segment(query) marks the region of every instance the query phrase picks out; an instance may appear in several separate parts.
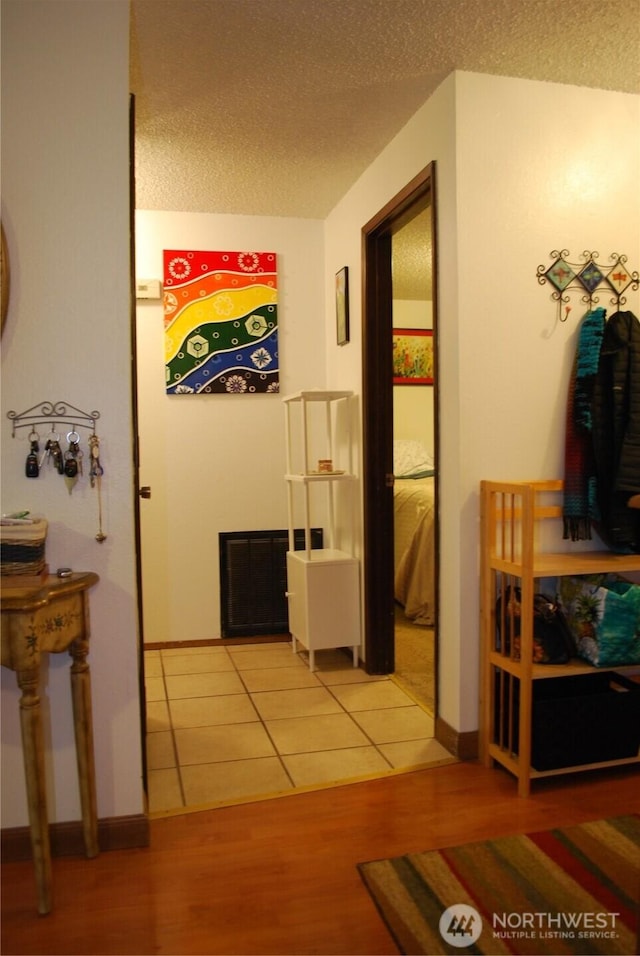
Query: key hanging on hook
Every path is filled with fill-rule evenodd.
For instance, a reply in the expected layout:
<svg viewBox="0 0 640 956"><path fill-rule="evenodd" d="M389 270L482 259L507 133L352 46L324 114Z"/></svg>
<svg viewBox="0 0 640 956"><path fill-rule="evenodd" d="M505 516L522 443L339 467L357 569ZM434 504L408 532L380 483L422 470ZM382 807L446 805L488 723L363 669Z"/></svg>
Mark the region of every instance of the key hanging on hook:
<svg viewBox="0 0 640 956"><path fill-rule="evenodd" d="M39 467L42 468L46 459L51 463L52 449L52 442L58 439L59 437L52 427L46 442L44 450L39 461Z"/></svg>
<svg viewBox="0 0 640 956"><path fill-rule="evenodd" d="M70 495L74 487L78 480L79 469L78 460L78 448L79 434L73 430L67 434L67 439L69 443L68 449L64 456L64 480Z"/></svg>
<svg viewBox="0 0 640 956"><path fill-rule="evenodd" d="M30 442L30 451L26 458L25 471L26 478L35 478L39 477L40 466L38 457L39 447L39 434L35 431L31 431L28 437Z"/></svg>
<svg viewBox="0 0 640 956"><path fill-rule="evenodd" d="M45 453L43 456L43 461L45 456L52 462L59 474L64 474L64 463L63 454L60 445L60 436L53 428L45 447Z"/></svg>
<svg viewBox="0 0 640 956"><path fill-rule="evenodd" d="M90 473L90 485L97 488L98 502L98 531L94 538L101 544L107 536L102 529L102 478L104 471L100 463L99 452L100 441L97 435L93 434L89 439L90 454L91 458Z"/></svg>

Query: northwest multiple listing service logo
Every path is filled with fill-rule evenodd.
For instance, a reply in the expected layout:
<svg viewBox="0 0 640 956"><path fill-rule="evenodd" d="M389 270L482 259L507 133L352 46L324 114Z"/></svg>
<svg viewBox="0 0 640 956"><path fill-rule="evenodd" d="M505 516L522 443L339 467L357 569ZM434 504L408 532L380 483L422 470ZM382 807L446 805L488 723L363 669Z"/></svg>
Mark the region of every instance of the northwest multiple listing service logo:
<svg viewBox="0 0 640 956"><path fill-rule="evenodd" d="M480 915L474 907L466 904L454 904L446 909L441 916L439 924L439 930L442 937L446 942L458 948L468 947L477 941L482 931L482 920Z"/></svg>
<svg viewBox="0 0 640 956"><path fill-rule="evenodd" d="M604 912L553 912L511 912L492 914L491 933L492 938L506 940L553 940L588 941L619 938L615 923L620 913ZM439 923L440 934L446 943L460 949L471 946L479 939L483 929L483 920L475 908L466 904L456 904L449 907L442 913Z"/></svg>

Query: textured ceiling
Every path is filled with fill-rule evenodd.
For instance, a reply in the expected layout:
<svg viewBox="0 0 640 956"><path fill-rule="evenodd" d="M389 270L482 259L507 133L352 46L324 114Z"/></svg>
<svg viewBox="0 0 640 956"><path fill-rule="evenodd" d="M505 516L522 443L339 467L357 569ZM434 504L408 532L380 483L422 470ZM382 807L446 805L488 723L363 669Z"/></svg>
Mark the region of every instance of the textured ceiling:
<svg viewBox="0 0 640 956"><path fill-rule="evenodd" d="M431 209L423 209L391 236L392 258L391 257L393 299L427 300L431 301L433 297L431 264L433 252L432 248L431 217Z"/></svg>
<svg viewBox="0 0 640 956"><path fill-rule="evenodd" d="M450 72L456 69L640 93L640 0L132 0L132 89L136 96L136 171L138 208L260 215L324 218L369 164Z"/></svg>

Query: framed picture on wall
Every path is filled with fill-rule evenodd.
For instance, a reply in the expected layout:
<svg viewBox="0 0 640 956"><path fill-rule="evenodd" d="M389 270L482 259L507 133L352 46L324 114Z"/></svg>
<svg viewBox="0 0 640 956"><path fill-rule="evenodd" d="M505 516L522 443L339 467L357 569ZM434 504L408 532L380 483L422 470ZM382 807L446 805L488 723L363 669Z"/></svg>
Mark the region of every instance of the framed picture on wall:
<svg viewBox="0 0 640 956"><path fill-rule="evenodd" d="M337 344L340 346L349 343L349 300L348 277L348 267L345 266L336 273L335 280L336 310L337 336Z"/></svg>
<svg viewBox="0 0 640 956"><path fill-rule="evenodd" d="M433 385L433 329L393 329L393 385Z"/></svg>

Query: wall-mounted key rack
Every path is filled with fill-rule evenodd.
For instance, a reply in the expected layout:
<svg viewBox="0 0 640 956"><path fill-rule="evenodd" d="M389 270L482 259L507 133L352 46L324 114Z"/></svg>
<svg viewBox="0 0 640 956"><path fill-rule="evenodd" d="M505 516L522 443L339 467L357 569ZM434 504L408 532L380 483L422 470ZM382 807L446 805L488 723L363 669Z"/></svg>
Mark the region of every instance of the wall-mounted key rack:
<svg viewBox="0 0 640 956"><path fill-rule="evenodd" d="M68 426L72 429L83 428L90 429L95 435L96 423L101 414L97 411L86 412L65 401L52 402L44 401L33 406L19 413L12 410L7 412L7 417L12 423L12 438L19 429L26 428L35 429L37 425L49 425L54 432L63 426Z"/></svg>
<svg viewBox="0 0 640 956"><path fill-rule="evenodd" d="M12 438L21 429L29 429L27 439L31 445L25 464L25 476L32 479L40 476L43 465L47 462L58 473L63 477L70 495L82 474L84 453L80 446L80 435L78 429L88 429L89 463L88 475L91 487L97 489L98 507L98 532L95 536L98 542L103 542L107 537L102 528L102 479L104 472L100 459L100 439L96 433L96 424L101 414L96 410L87 412L65 401L50 402L43 401L21 412L9 411L6 416L12 423ZM44 424L49 428L43 453L40 448L40 435L36 428ZM66 435L68 447L64 452L60 443L63 432L69 429Z"/></svg>

